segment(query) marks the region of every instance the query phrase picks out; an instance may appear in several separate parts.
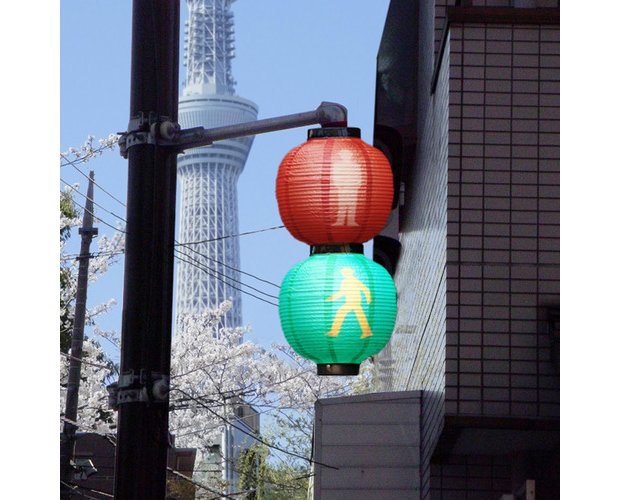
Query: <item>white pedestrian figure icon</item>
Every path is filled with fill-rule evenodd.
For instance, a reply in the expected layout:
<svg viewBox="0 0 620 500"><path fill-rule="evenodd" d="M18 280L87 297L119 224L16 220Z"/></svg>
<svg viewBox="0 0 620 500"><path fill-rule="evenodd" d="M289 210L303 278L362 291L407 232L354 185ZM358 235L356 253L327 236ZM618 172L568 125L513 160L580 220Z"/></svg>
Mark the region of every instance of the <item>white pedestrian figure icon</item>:
<svg viewBox="0 0 620 500"><path fill-rule="evenodd" d="M353 153L349 150L344 149L337 152L333 159L334 163L334 172L331 177L330 184L330 188L335 194L337 209L336 220L333 225L338 226L354 227L358 225L356 221L356 211L358 194L363 182L362 175L358 172L351 172L350 167L355 165L355 159ZM343 173L338 171L343 169Z"/></svg>

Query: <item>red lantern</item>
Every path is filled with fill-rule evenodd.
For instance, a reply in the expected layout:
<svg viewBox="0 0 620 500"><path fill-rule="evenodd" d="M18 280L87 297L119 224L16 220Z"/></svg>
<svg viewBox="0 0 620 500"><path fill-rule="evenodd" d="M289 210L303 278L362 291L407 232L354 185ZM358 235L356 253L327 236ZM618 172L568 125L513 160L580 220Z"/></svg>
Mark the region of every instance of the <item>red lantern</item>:
<svg viewBox="0 0 620 500"><path fill-rule="evenodd" d="M283 223L295 238L310 245L353 243L363 243L378 234L386 224L391 210L393 195L393 181L391 168L388 160L380 151L361 140L359 128L322 128L309 130L308 141L290 151L281 162L276 181L276 198Z"/></svg>

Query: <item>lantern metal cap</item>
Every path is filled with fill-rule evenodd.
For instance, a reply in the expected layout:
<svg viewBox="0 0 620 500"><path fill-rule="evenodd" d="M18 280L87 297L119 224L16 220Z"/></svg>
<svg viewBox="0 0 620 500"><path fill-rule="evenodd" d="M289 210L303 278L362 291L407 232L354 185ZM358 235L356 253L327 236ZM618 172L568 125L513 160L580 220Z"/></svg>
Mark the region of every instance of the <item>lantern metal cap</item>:
<svg viewBox="0 0 620 500"><path fill-rule="evenodd" d="M308 129L308 140L319 138L361 138L361 131L359 128L345 127L321 127L323 128Z"/></svg>
<svg viewBox="0 0 620 500"><path fill-rule="evenodd" d="M359 364L339 363L341 364L317 364L317 374L325 376L325 375L338 376L355 376L359 374Z"/></svg>
<svg viewBox="0 0 620 500"><path fill-rule="evenodd" d="M359 243L343 243L339 244L326 244L310 245L310 255L332 253L352 253L363 254L364 252L363 244Z"/></svg>

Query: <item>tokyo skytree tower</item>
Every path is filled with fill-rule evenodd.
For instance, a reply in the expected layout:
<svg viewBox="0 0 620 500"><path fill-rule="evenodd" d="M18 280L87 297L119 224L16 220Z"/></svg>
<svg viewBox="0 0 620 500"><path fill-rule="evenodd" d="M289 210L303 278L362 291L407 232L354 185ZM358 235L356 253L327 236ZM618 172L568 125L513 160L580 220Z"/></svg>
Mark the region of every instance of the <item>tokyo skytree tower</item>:
<svg viewBox="0 0 620 500"><path fill-rule="evenodd" d="M233 306L224 319L225 327L241 326L240 263L238 232L237 180L242 172L253 141L252 136L216 142L212 146L190 149L178 157L178 176L180 183L180 195L176 302L177 326L181 328L180 315L197 314L208 308L215 308L225 300L231 300ZM231 6L234 0L187 0L188 16L185 26L184 63L186 74L182 96L179 102L179 121L183 129L202 126L209 128L256 120L258 108L253 102L234 95L234 81L231 71L231 61L234 56L234 27Z"/></svg>

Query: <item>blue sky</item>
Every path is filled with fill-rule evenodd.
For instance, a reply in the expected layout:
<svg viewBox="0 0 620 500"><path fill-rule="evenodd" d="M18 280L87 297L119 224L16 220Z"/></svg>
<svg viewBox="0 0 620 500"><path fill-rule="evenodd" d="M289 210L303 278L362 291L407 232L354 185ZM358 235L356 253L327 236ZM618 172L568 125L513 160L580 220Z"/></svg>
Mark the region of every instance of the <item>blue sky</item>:
<svg viewBox="0 0 620 500"><path fill-rule="evenodd" d="M364 141L372 143L376 57L388 5L388 0L321 0L309 2L239 0L233 4L236 37L236 57L233 61L233 75L237 82L236 93L259 104L259 119L315 109L323 101L339 102L349 109L349 125L361 128ZM98 139L126 128L129 116L131 20L131 2L63 0L60 6L60 150L79 146L89 134ZM307 127L257 136L238 186L240 233L281 225L275 197L275 180L279 162L289 150L305 140ZM241 270L278 284L291 267L308 256L308 246L293 239L285 229L279 229L241 237ZM95 170L95 202L103 207L95 210L103 221L98 225L100 234L110 234L119 219L109 213L124 217L125 208L118 200L125 202L127 165L116 149L80 167L82 171ZM264 345L284 341L279 324L277 307L242 294L243 320L253 331L247 338ZM106 276L89 288L88 304L93 305L112 297L119 300L115 310L100 320L103 327L120 332L122 305L122 260ZM79 182L84 193L88 181L70 165L60 169L62 179L70 183ZM276 296L277 289L248 279L248 283ZM185 2L181 2L183 22L186 10ZM72 236L77 253L78 235ZM77 194L76 201L83 203L84 198Z"/></svg>

